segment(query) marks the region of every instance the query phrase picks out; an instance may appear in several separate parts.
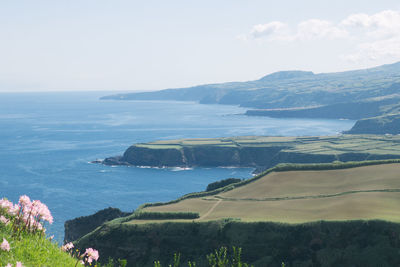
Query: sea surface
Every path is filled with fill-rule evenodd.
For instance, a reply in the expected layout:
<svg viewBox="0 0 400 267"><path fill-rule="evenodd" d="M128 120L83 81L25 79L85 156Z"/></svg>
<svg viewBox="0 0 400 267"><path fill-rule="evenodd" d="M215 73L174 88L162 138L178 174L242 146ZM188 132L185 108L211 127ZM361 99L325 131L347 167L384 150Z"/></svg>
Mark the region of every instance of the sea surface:
<svg viewBox="0 0 400 267"><path fill-rule="evenodd" d="M89 163L90 161L120 154L131 144L159 140L183 138L222 137L244 135L278 135L282 136L327 135L334 135L351 128L355 121L347 120L299 119L276 119L265 117L249 117L242 115L246 110L240 107L219 105L203 105L191 102L123 101L99 100L100 96L110 94L102 92L72 93L0 93L0 198L5 197L17 203L20 195L25 194L48 205L55 219L54 224L48 227L48 235L55 235L56 240L62 242L64 234L64 221L89 214L108 207L117 207L124 211L133 211L141 204L149 202L169 201L187 193L204 190L208 183L230 177L251 178L253 169L247 168L198 168L186 170L176 168L160 169L119 166L115 167Z"/></svg>

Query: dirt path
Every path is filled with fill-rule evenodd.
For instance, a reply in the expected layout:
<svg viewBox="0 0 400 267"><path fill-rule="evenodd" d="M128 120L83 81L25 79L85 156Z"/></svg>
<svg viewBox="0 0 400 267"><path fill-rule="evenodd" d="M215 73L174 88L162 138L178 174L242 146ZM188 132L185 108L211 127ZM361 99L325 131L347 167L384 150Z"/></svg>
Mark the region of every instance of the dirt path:
<svg viewBox="0 0 400 267"><path fill-rule="evenodd" d="M222 200L223 199L219 199L204 215L199 218L199 220L201 219L205 219L220 203Z"/></svg>

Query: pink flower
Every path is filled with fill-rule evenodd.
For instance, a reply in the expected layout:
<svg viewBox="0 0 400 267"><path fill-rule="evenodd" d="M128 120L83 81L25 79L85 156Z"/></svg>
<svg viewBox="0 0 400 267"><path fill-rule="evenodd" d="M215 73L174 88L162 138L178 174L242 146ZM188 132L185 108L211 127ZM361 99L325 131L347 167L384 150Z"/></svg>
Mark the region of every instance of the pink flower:
<svg viewBox="0 0 400 267"><path fill-rule="evenodd" d="M8 211L9 214L13 216L17 215L19 212L21 207L17 204L14 204L13 206L12 204Z"/></svg>
<svg viewBox="0 0 400 267"><path fill-rule="evenodd" d="M13 203L8 200L4 198L0 200L0 208L1 208L5 209L8 213L8 211L13 205Z"/></svg>
<svg viewBox="0 0 400 267"><path fill-rule="evenodd" d="M99 257L99 255L98 251L92 248L87 248L84 254L85 256L86 254L88 258L87 261L90 265L91 264L93 260L97 261Z"/></svg>
<svg viewBox="0 0 400 267"><path fill-rule="evenodd" d="M14 267L24 267L21 262L16 262L16 266Z"/></svg>
<svg viewBox="0 0 400 267"><path fill-rule="evenodd" d="M64 251L68 251L73 248L74 248L74 246L72 242L70 242L66 244L61 247L62 250Z"/></svg>
<svg viewBox="0 0 400 267"><path fill-rule="evenodd" d="M4 209L7 213L13 216L15 216L19 211L19 205L15 204L14 206L13 203L8 200L4 198L0 200L0 209Z"/></svg>
<svg viewBox="0 0 400 267"><path fill-rule="evenodd" d="M0 217L0 222L6 225L8 225L10 221L2 215Z"/></svg>
<svg viewBox="0 0 400 267"><path fill-rule="evenodd" d="M22 196L20 196L19 200L19 204L23 207L30 207L32 203L31 202L30 198L28 196L24 195Z"/></svg>
<svg viewBox="0 0 400 267"><path fill-rule="evenodd" d="M0 249L6 251L10 251L10 246L8 242L4 237L3 240L3 241L0 246Z"/></svg>
<svg viewBox="0 0 400 267"><path fill-rule="evenodd" d="M37 230L42 231L44 229L42 224L41 223L37 223L35 226ZM35 230L34 228L33 230Z"/></svg>
<svg viewBox="0 0 400 267"><path fill-rule="evenodd" d="M32 203L32 211L33 216L38 217L38 220L43 219L44 221L48 221L51 225L53 222L53 218L47 206L39 201L40 200L34 200Z"/></svg>
<svg viewBox="0 0 400 267"><path fill-rule="evenodd" d="M4 267L11 267L13 266L9 263Z"/></svg>

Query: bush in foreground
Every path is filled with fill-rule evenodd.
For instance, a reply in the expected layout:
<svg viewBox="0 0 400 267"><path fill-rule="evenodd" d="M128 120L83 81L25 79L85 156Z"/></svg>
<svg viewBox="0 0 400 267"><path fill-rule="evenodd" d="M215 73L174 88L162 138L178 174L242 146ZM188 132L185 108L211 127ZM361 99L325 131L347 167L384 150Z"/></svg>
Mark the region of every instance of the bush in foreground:
<svg viewBox="0 0 400 267"><path fill-rule="evenodd" d="M214 250L216 251L206 256L208 265L206 266L211 267L255 267L246 263L242 263L241 258L241 248L232 247L232 254L228 256L228 250L226 247L222 247L218 250ZM170 267L180 267L180 254L174 254L173 265L167 265ZM196 262L189 261L187 265L189 267L196 267ZM154 261L154 267L162 267L161 263L158 261ZM284 267L283 262L282 265Z"/></svg>

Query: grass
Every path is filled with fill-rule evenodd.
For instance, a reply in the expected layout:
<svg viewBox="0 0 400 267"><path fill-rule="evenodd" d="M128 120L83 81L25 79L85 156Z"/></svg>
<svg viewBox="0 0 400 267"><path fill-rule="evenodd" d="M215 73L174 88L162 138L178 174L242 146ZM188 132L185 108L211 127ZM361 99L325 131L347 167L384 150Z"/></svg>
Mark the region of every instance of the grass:
<svg viewBox="0 0 400 267"><path fill-rule="evenodd" d="M0 266L5 266L9 263L15 266L16 261L22 262L23 265L27 267L32 266L75 266L77 260L73 258L68 254L62 251L58 245L40 234L34 234L22 233L19 239L11 234L13 232L3 224L0 224L0 238L4 238L10 243L10 252L0 250Z"/></svg>
<svg viewBox="0 0 400 267"><path fill-rule="evenodd" d="M181 149L185 147L210 146L229 147L264 147L285 146L288 147L281 152L285 152L311 154L331 154L358 153L367 153L380 155L391 154L400 156L400 136L364 135L343 135L339 136L327 136L305 137L275 137L253 136L246 136L230 138L181 139L177 140L158 141L149 143L137 144L135 146L153 149Z"/></svg>
<svg viewBox="0 0 400 267"><path fill-rule="evenodd" d="M250 182L242 182L207 195L199 193L198 197L184 199L166 205L152 206L145 206L142 211L149 212L196 212L200 214L200 218L194 221L203 221L216 220L224 218L237 218L243 221L268 221L290 223L299 223L320 220L332 220L381 219L400 223L400 181L399 177L400 169L400 163L388 164L365 166L343 169L321 170L307 170L273 171L259 177ZM149 220L145 222L155 222L158 220ZM130 223L137 223L133 219ZM296 165L300 169L302 165ZM329 164L325 164L327 169Z"/></svg>
<svg viewBox="0 0 400 267"><path fill-rule="evenodd" d="M178 150L182 148L180 145L168 144L147 144L145 145L141 144L136 145L139 147L143 147L151 149L178 149Z"/></svg>
<svg viewBox="0 0 400 267"><path fill-rule="evenodd" d="M0 260L0 266L35 266L87 266L98 260L99 256L98 251L92 248L86 248L84 253L82 250L76 249L72 243L59 247L57 243L52 242L52 237L47 238L45 234L46 230L45 223L53 223L53 218L47 206L38 200L31 201L28 196L22 195L19 199L18 203L13 203L5 198L0 199Z"/></svg>
<svg viewBox="0 0 400 267"><path fill-rule="evenodd" d="M400 180L398 175L400 168L400 164L385 164L383 165L368 166L356 168L332 170L316 171L309 170L301 171L279 172L273 172L256 181L247 185L225 193L220 194L220 196L235 198L244 198L250 196L254 198L275 197L312 195L323 194L333 194L341 192L356 190L366 190L379 189L400 188Z"/></svg>

